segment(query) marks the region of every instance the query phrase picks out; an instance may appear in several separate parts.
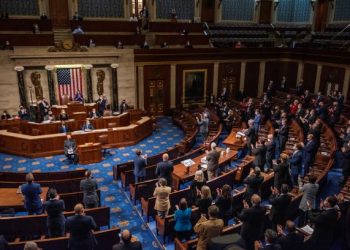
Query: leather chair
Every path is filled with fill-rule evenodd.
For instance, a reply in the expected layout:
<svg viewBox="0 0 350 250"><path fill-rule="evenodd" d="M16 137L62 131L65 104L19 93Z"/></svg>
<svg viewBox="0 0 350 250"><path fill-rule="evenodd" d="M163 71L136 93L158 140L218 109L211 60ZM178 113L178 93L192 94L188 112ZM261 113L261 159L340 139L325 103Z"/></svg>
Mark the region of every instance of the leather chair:
<svg viewBox="0 0 350 250"><path fill-rule="evenodd" d="M110 123L107 124L108 128L112 128L117 127L117 124L114 122Z"/></svg>
<svg viewBox="0 0 350 250"><path fill-rule="evenodd" d="M64 93L61 97L61 105L66 105L70 102L71 98L69 95L65 94Z"/></svg>
<svg viewBox="0 0 350 250"><path fill-rule="evenodd" d="M100 135L99 137L98 135L98 140L100 144L101 142L101 147L103 151L103 156L107 155L105 154L109 154L111 153L106 150L113 148L112 147L112 145L108 143L108 135Z"/></svg>

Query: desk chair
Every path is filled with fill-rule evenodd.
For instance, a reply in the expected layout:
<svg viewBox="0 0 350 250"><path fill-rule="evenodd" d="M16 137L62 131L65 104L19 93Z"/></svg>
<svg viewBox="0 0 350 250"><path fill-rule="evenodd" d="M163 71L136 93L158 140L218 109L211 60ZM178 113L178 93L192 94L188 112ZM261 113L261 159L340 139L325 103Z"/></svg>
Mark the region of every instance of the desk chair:
<svg viewBox="0 0 350 250"><path fill-rule="evenodd" d="M70 101L71 99L69 95L65 94L64 93L61 97L61 105L67 105Z"/></svg>
<svg viewBox="0 0 350 250"><path fill-rule="evenodd" d="M106 150L113 148L111 144L108 144L108 135L100 135L99 137L98 135L98 140L101 144L101 147L103 151L103 156L105 156L107 154L111 155L111 153Z"/></svg>

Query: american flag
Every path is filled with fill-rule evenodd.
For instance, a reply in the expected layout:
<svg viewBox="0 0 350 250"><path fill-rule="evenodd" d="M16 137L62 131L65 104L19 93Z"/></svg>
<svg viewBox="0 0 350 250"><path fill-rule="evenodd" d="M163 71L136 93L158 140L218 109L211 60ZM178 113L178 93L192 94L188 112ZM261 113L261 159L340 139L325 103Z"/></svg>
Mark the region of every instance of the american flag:
<svg viewBox="0 0 350 250"><path fill-rule="evenodd" d="M83 93L83 82L81 68L59 68L57 70L58 92L60 100L60 103L62 103L62 95L67 95L71 98L73 99L75 94L78 90L82 93Z"/></svg>

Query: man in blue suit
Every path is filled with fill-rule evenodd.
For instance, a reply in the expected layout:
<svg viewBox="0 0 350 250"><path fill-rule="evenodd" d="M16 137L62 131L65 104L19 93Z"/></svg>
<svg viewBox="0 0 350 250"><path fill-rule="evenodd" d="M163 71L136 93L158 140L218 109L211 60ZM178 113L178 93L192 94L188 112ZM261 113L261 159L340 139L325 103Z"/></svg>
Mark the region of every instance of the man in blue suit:
<svg viewBox="0 0 350 250"><path fill-rule="evenodd" d="M104 111L106 108L107 104L107 100L106 96L104 96L100 95L98 100L96 101L98 105L98 112L99 116L103 116L104 112Z"/></svg>
<svg viewBox="0 0 350 250"><path fill-rule="evenodd" d="M69 128L68 127L65 122L66 121L62 121L61 124L61 126L59 128L59 133L65 133L70 132Z"/></svg>
<svg viewBox="0 0 350 250"><path fill-rule="evenodd" d="M141 150L137 149L136 152L136 156L134 160L134 168L135 184L139 182L139 181L143 181L145 176L146 176L146 172L145 169L147 164L146 155L141 155Z"/></svg>
<svg viewBox="0 0 350 250"><path fill-rule="evenodd" d="M278 151L279 155L285 148L286 143L288 139L288 134L289 130L287 125L287 121L286 119L282 119L281 125L277 132L278 132L279 149Z"/></svg>
<svg viewBox="0 0 350 250"><path fill-rule="evenodd" d="M65 226L66 226L66 231L70 233L70 238L68 244L68 250L93 250L97 243L97 242L93 234L93 230L97 229L97 226L92 216L86 216L84 213L84 206L80 203L75 205L74 209L75 215L67 218Z"/></svg>
<svg viewBox="0 0 350 250"><path fill-rule="evenodd" d="M28 173L26 176L26 181L28 182L22 185L21 186L21 191L24 196L25 200L24 204L27 211L29 215L37 214L37 215L42 213L42 203L40 195L42 191L40 184L36 183L34 183L34 177L32 173Z"/></svg>
<svg viewBox="0 0 350 250"><path fill-rule="evenodd" d="M293 186L298 186L298 175L300 175L302 170L303 154L303 147L301 143L297 143L294 147L294 151L292 155L289 160L290 166L291 175L292 181Z"/></svg>
<svg viewBox="0 0 350 250"><path fill-rule="evenodd" d="M162 158L163 160L163 161L158 163L156 169L156 174L158 177L159 178L165 178L167 181L168 186L171 187L172 183L172 176L173 168L173 164L170 160L169 162L169 158L168 154L163 154Z"/></svg>
<svg viewBox="0 0 350 250"><path fill-rule="evenodd" d="M90 120L87 119L83 126L82 125L82 129L81 130L85 131L94 130L94 128L92 124L91 125Z"/></svg>
<svg viewBox="0 0 350 250"><path fill-rule="evenodd" d="M259 109L256 109L255 112L254 123L253 127L254 125L255 134L258 135L260 127L261 119L261 117Z"/></svg>
<svg viewBox="0 0 350 250"><path fill-rule="evenodd" d="M312 164L314 160L316 152L317 152L317 143L315 139L313 134L308 134L307 139L307 143L305 146L303 150L303 165L304 171L303 176L307 174L309 171L310 167Z"/></svg>
<svg viewBox="0 0 350 250"><path fill-rule="evenodd" d="M64 236L65 228L65 218L63 214L63 213L65 209L65 204L63 200L60 200L56 190L54 189L50 189L48 194L49 200L44 203L44 207L48 215L47 220L48 234L50 238L53 237L62 237Z"/></svg>

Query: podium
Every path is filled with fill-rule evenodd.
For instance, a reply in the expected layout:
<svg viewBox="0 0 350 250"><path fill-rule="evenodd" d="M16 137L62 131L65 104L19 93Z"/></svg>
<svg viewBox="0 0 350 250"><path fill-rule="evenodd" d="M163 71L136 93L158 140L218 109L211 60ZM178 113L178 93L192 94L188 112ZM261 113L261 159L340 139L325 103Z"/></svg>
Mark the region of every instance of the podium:
<svg viewBox="0 0 350 250"><path fill-rule="evenodd" d="M84 165L93 163L97 163L102 161L102 153L101 144L99 143L84 143L86 144L78 145L78 149L79 163L80 164Z"/></svg>

